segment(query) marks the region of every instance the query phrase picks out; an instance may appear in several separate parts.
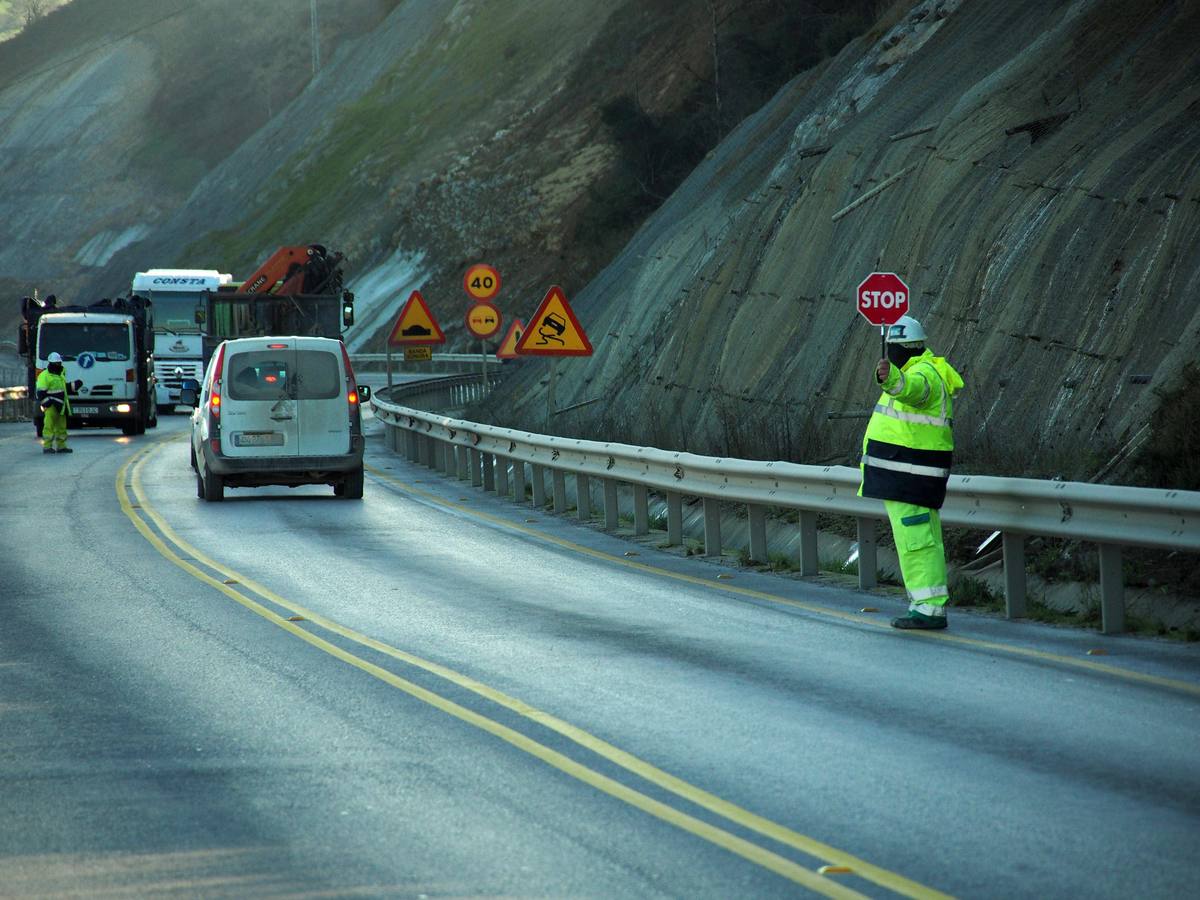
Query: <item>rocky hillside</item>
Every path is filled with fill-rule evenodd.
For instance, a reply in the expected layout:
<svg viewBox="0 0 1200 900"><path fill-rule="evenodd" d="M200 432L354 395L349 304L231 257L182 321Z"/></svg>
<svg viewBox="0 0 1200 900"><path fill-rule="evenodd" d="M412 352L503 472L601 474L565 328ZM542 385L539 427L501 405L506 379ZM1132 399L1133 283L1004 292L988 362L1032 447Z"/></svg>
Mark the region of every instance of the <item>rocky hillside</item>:
<svg viewBox="0 0 1200 900"><path fill-rule="evenodd" d="M453 340L463 344L461 272L472 261L496 264L506 281L498 302L507 315L528 317L550 283L561 283L596 347L595 357L558 363L552 415L547 402L551 366L543 360L518 361L501 396L478 414L511 425L715 453L812 461L852 459L872 392L870 373L879 335L853 312L852 289L872 269L896 270L912 285L914 309L968 380L958 411L959 469L1134 478L1136 460L1179 458L1164 424L1194 390L1200 257L1196 253L1199 137L1198 0L924 0L760 3L753 0L347 0L318 23L322 65L313 77L307 1L219 0L169 10L153 0L74 0L0 51L0 204L11 239L0 247L0 290L15 298L37 286L78 298L122 292L135 270L173 264L245 273L277 245L318 240L346 252L361 311L352 346L377 348L398 304L419 286Z"/></svg>
<svg viewBox="0 0 1200 900"><path fill-rule="evenodd" d="M1200 81L1200 5L1194 2L925 0L884 33L858 39L829 64L795 80L724 142L665 203L611 265L572 299L596 346L594 357L560 363L556 408L594 402L549 418L555 431L733 455L853 462L864 422L839 416L866 410L877 396L871 374L879 334L854 312L853 288L871 270L895 271L906 277L935 349L958 365L968 383L957 410L958 470L1093 477L1137 474L1133 461L1185 451L1198 432L1179 410L1196 399L1200 337ZM526 362L493 409L499 421L541 427L547 422L548 367ZM1150 479L1200 481L1195 464L1167 470L1160 457Z"/></svg>

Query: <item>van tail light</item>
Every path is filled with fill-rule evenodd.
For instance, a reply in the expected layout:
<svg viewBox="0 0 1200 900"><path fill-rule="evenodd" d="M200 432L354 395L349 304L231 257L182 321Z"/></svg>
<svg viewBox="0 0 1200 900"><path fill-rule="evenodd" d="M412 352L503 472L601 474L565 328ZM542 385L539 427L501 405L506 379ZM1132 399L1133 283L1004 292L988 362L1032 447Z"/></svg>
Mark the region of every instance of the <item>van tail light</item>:
<svg viewBox="0 0 1200 900"><path fill-rule="evenodd" d="M221 377L225 347L223 343L218 348L210 394L208 409L210 415L213 419L217 419L220 413L222 382Z"/></svg>
<svg viewBox="0 0 1200 900"><path fill-rule="evenodd" d="M340 343L347 379L347 399L350 413L352 417L355 412L358 408L359 400L356 378L354 374L351 361L344 343Z"/></svg>
<svg viewBox="0 0 1200 900"><path fill-rule="evenodd" d="M132 383L136 381L136 369L125 369L125 381L128 383Z"/></svg>

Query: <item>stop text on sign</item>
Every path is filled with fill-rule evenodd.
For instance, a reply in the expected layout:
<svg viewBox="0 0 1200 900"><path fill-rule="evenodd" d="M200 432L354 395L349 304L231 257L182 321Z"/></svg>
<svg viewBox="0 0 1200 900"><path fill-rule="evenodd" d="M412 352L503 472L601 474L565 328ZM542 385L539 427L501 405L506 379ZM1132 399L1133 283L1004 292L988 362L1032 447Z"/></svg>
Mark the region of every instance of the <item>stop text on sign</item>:
<svg viewBox="0 0 1200 900"><path fill-rule="evenodd" d="M909 288L895 273L877 272L870 275L859 284L856 295L858 311L874 325L888 325L893 324L909 311Z"/></svg>

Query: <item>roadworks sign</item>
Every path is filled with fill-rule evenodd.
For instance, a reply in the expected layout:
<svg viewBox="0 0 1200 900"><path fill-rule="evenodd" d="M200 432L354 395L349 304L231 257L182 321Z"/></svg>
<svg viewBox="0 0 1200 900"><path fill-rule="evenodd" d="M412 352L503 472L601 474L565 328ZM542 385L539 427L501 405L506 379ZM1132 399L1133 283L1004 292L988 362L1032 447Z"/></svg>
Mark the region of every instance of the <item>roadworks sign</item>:
<svg viewBox="0 0 1200 900"><path fill-rule="evenodd" d="M388 345L393 346L428 345L445 343L445 337L443 333L419 291L414 290L402 310L388 339Z"/></svg>
<svg viewBox="0 0 1200 900"><path fill-rule="evenodd" d="M593 347L570 306L561 288L556 285L551 288L530 320L530 324L517 342L515 351L518 355L565 356L589 356L593 354Z"/></svg>
<svg viewBox="0 0 1200 900"><path fill-rule="evenodd" d="M512 359L517 357L516 346L520 339L525 329L524 323L519 319L514 319L501 343L499 348L496 353L496 357L500 359Z"/></svg>

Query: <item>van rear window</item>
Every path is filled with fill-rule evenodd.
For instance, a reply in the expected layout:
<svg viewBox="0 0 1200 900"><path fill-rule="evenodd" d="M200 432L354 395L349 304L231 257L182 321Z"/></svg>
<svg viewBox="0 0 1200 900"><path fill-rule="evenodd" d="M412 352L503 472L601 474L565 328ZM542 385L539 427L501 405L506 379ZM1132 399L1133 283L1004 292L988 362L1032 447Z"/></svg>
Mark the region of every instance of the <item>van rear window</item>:
<svg viewBox="0 0 1200 900"><path fill-rule="evenodd" d="M277 400L285 397L298 400L331 399L341 396L341 376L337 356L330 352L306 350L268 350L238 353L231 356L226 368L225 393L232 400Z"/></svg>

